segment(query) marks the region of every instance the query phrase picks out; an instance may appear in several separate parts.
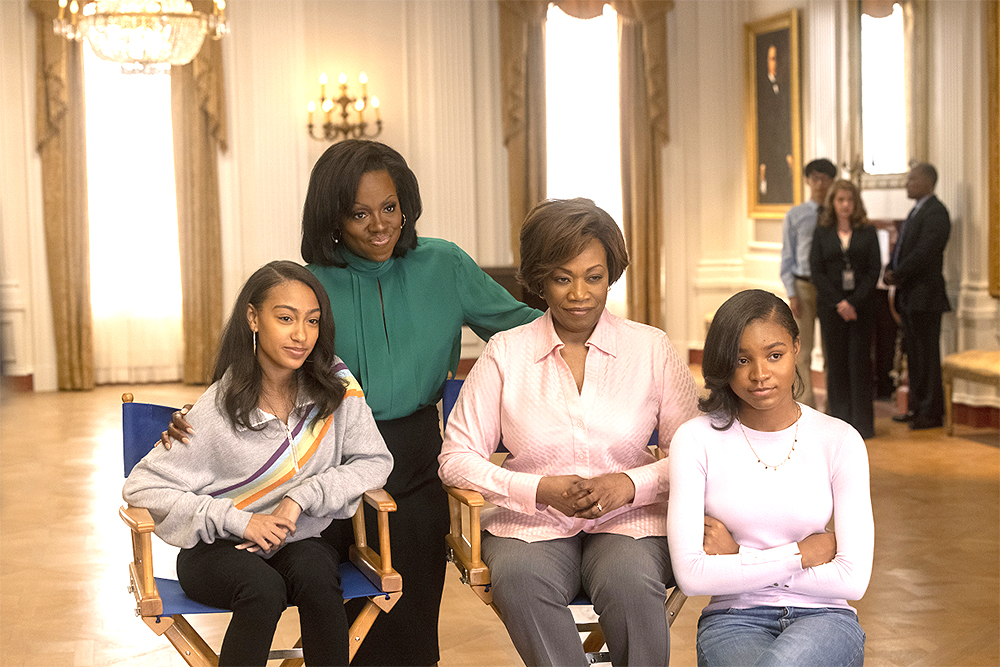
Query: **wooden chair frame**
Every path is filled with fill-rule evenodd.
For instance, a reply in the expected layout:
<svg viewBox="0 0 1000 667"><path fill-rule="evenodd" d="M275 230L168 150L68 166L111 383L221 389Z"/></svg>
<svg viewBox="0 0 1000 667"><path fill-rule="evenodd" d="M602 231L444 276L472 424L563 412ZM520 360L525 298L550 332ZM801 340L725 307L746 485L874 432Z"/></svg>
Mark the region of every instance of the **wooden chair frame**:
<svg viewBox="0 0 1000 667"><path fill-rule="evenodd" d="M481 512L485 505L485 500L479 492L445 485L445 489L449 496L450 531L446 538L448 558L458 569L462 583L469 586L477 596L500 616L499 612L492 602L491 583L489 569L481 558ZM610 657L605 653L599 653L605 642L600 625L595 623L577 623L578 631L589 633L584 642L584 649L592 663L609 661ZM665 604L668 626L672 625L687 598L678 587L674 587Z"/></svg>
<svg viewBox="0 0 1000 667"><path fill-rule="evenodd" d="M381 593L368 598L361 612L350 627L349 642L349 656L352 660L379 613L390 611L402 594L402 577L392 568L388 513L396 510L396 503L386 491L378 489L364 493L362 502L352 520L355 540L349 551L349 560ZM120 517L131 531L133 558L129 565L129 592L133 594L136 602L136 613L157 636L166 636L189 666L218 666L218 655L181 614L164 616L164 606L153 572L152 536L155 525L150 514L145 508L123 505L119 511ZM299 667L303 665L300 640L292 650L272 650L269 659L283 659L282 667ZM368 545L364 517L365 505L377 512L378 553ZM131 394L124 394L122 402L132 402Z"/></svg>

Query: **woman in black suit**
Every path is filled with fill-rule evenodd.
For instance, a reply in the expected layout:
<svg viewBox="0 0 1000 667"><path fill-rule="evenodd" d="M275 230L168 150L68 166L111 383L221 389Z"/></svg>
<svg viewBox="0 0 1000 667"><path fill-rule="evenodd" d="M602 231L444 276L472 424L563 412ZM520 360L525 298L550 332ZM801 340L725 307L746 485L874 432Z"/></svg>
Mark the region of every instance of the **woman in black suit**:
<svg viewBox="0 0 1000 667"><path fill-rule="evenodd" d="M867 214L856 185L846 180L838 180L830 188L816 226L810 257L812 277L817 293L817 312L820 322L827 364L827 413L851 424L865 439L874 436L873 392L870 353L871 337L874 320L874 291L881 268L879 248L875 227L867 223Z"/></svg>

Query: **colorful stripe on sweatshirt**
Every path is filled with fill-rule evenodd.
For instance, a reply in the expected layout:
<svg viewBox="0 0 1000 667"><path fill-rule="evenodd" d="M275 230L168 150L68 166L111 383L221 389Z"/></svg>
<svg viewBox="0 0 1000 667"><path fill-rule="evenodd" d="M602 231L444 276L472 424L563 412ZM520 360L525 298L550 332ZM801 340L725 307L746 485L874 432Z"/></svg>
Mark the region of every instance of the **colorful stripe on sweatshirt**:
<svg viewBox="0 0 1000 667"><path fill-rule="evenodd" d="M286 436L273 453L261 467L243 481L212 493L211 497L222 498L230 498L237 509L244 509L294 478L297 458L299 470L305 466L317 449L332 423L332 416L312 422L317 412L316 405L309 405L305 413L291 429L291 444ZM364 398L363 392L358 382L342 362L334 367L335 374L347 383L345 398L354 397Z"/></svg>

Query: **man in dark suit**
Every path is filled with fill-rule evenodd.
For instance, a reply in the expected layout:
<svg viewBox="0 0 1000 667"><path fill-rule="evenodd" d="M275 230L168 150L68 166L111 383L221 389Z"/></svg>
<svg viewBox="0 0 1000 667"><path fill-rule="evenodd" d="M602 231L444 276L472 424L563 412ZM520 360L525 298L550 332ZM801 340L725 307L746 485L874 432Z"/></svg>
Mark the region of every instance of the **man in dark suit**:
<svg viewBox="0 0 1000 667"><path fill-rule="evenodd" d="M884 277L885 283L896 285L895 306L901 317L903 332L903 348L907 358L909 382L908 413L892 417L897 421L908 421L912 430L942 426L944 407L940 347L941 315L951 309L945 290L945 281L942 273L943 253L949 237L951 225L948 211L933 193L937 179L937 171L931 164L921 163L912 166L906 181L907 196L916 202L903 224Z"/></svg>

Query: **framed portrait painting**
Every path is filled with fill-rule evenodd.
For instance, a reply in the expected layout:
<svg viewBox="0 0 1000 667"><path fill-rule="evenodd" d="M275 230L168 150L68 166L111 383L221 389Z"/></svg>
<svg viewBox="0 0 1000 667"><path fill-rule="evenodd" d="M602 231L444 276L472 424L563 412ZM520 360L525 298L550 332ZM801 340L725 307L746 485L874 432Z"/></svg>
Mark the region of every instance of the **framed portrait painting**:
<svg viewBox="0 0 1000 667"><path fill-rule="evenodd" d="M745 79L748 195L748 216L756 218L781 218L790 207L802 202L801 153L801 134L798 15L796 9L782 14L745 25L746 58L746 75Z"/></svg>

